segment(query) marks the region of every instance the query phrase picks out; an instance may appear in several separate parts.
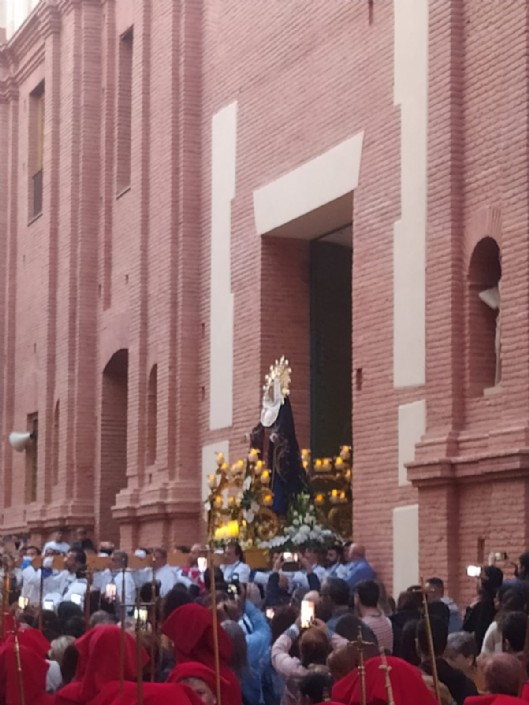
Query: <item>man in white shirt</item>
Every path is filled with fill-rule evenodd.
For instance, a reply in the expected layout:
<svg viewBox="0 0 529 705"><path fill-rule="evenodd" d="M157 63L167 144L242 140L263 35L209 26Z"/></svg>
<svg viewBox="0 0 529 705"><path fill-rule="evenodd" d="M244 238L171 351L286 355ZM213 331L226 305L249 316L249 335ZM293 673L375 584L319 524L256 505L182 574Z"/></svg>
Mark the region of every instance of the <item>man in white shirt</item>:
<svg viewBox="0 0 529 705"><path fill-rule="evenodd" d="M52 540L46 542L43 548L43 553L45 554L49 551L53 551L57 553L65 554L70 550L70 545L64 539L64 529L61 528L54 532Z"/></svg>
<svg viewBox="0 0 529 705"><path fill-rule="evenodd" d="M60 591L62 594L62 601L71 601L83 607L85 594L87 590L86 567L86 555L83 551L71 550L67 554L65 560L65 566L66 570L61 574Z"/></svg>
<svg viewBox="0 0 529 705"><path fill-rule="evenodd" d="M241 547L237 542L233 541L226 545L224 557L224 562L220 567L223 573L226 583L235 582L242 584L248 583L250 579L251 568L244 562L244 555Z"/></svg>
<svg viewBox="0 0 529 705"><path fill-rule="evenodd" d="M327 576L327 570L317 562L319 558L317 551L307 548L299 557L299 561L301 565L301 570L296 571L293 575L290 582L292 591L296 589L296 588L311 589L307 576L308 573L312 573L318 577L321 585Z"/></svg>
<svg viewBox="0 0 529 705"><path fill-rule="evenodd" d="M51 593L54 593L60 596L60 592L62 576L62 571L53 570L52 565L54 560L54 556L49 556L43 559L43 568L34 569L32 565L24 569L23 574L23 583L21 596L27 598L30 605L38 606L41 594L41 575L43 570L42 591L43 597Z"/></svg>
<svg viewBox="0 0 529 705"><path fill-rule="evenodd" d="M160 593L161 597L165 597L169 591L173 588L177 581L175 571L167 563L167 549L160 547L154 549L153 556L153 566L155 573L155 579L160 582Z"/></svg>
<svg viewBox="0 0 529 705"><path fill-rule="evenodd" d="M132 614L136 600L136 587L134 579L131 573L127 568L128 562L128 556L126 552L119 550L114 550L111 556L111 563L110 567L99 573L97 580L97 587L101 592L102 599L115 604L119 607L121 604L124 588L125 594L125 604L127 614ZM116 615L119 616L119 610Z"/></svg>

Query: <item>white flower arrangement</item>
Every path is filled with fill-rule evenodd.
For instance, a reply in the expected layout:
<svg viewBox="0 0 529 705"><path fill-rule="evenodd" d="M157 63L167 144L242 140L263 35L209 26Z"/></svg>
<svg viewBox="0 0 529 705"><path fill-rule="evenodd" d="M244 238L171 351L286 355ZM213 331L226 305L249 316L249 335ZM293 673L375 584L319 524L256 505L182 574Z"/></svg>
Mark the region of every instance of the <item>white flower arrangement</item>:
<svg viewBox="0 0 529 705"><path fill-rule="evenodd" d="M336 540L336 536L332 530L325 528L318 522L310 495L301 494L296 497L296 501L289 511L283 535L264 541L259 541L259 547L268 549L283 547L301 548L310 543L326 544Z"/></svg>

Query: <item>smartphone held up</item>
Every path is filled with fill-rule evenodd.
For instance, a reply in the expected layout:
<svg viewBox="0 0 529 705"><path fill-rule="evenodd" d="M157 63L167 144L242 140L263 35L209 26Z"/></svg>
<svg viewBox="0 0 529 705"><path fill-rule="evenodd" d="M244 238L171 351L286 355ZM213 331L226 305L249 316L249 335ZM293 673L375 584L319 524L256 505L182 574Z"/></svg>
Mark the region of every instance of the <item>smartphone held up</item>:
<svg viewBox="0 0 529 705"><path fill-rule="evenodd" d="M309 600L303 600L301 603L301 628L305 629L310 627L314 621L315 613L315 603Z"/></svg>

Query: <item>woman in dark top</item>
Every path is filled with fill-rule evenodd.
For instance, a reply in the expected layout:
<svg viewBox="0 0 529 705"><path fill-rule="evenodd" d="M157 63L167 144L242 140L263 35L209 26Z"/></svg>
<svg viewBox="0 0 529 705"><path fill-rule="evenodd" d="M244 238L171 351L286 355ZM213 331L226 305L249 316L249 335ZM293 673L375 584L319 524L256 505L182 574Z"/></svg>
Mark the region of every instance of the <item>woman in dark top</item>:
<svg viewBox="0 0 529 705"><path fill-rule="evenodd" d="M503 572L495 566L487 566L482 571L478 588L478 599L467 609L463 623L463 630L474 634L475 639L478 646L478 651L482 650L481 649L485 634L489 626L495 618L496 612L495 597L503 582Z"/></svg>

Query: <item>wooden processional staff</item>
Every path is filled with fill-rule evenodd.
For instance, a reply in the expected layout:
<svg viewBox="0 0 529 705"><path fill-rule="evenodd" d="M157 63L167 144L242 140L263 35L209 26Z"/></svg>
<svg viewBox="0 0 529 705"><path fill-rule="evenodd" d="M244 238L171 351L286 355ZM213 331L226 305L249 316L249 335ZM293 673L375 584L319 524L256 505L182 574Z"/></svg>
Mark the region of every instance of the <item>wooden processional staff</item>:
<svg viewBox="0 0 529 705"><path fill-rule="evenodd" d="M375 646L374 642L365 641L362 636L362 628L359 624L357 638L352 644L356 646L359 654L359 660L358 671L360 675L361 693L361 705L367 705L366 686L365 656L365 649L369 646Z"/></svg>
<svg viewBox="0 0 529 705"><path fill-rule="evenodd" d="M440 685L437 667L437 663L434 644L427 594L424 583L421 578L421 589L423 604L424 618L426 627L428 643L429 653L432 665L432 674L434 685L436 699L440 705L442 704L440 692Z"/></svg>

